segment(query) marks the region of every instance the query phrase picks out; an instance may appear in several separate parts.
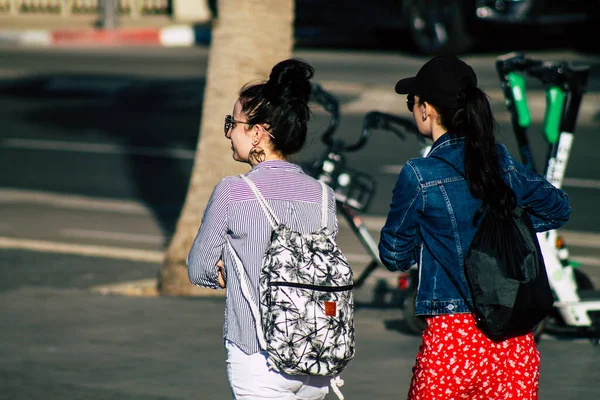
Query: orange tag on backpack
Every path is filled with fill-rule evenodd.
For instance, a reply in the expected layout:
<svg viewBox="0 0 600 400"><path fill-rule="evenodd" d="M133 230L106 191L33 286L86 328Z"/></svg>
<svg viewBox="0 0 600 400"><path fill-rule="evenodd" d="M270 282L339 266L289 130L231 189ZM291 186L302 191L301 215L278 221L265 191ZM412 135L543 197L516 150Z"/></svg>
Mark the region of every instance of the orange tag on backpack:
<svg viewBox="0 0 600 400"><path fill-rule="evenodd" d="M324 303L325 315L330 316L336 316L336 302L329 301L325 301Z"/></svg>

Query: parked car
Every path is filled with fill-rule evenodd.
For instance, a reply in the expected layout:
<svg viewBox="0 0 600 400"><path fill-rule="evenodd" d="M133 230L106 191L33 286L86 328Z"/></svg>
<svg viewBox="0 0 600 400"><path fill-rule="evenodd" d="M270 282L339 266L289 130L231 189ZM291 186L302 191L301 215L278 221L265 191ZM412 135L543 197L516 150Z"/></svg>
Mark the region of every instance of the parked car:
<svg viewBox="0 0 600 400"><path fill-rule="evenodd" d="M429 55L446 52L466 52L476 45L496 41L509 34L518 34L517 38L523 39L532 36L543 38L568 36L577 45L587 44L591 38L584 36L600 32L598 25L600 18L600 0L296 0L296 15L295 28L297 45L357 43L373 40L402 43L410 39L417 52Z"/></svg>

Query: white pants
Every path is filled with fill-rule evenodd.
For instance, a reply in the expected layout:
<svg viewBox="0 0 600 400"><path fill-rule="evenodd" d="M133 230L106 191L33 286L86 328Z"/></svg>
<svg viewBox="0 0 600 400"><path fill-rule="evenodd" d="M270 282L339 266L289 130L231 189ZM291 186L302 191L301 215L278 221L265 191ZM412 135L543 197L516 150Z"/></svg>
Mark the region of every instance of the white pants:
<svg viewBox="0 0 600 400"><path fill-rule="evenodd" d="M330 377L312 376L294 376L278 373L268 368L266 354L262 352L247 355L233 343L225 340L227 373L234 399L239 400L273 399L282 400L323 400L329 391Z"/></svg>

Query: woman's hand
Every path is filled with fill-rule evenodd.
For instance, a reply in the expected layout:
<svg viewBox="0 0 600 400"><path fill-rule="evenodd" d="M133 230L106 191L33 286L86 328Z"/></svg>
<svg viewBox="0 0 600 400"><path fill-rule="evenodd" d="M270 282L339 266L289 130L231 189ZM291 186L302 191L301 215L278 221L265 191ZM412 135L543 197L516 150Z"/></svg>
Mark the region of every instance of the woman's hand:
<svg viewBox="0 0 600 400"><path fill-rule="evenodd" d="M218 269L218 282L221 288L225 288L226 286L224 269L224 265L222 260L219 260L216 265Z"/></svg>

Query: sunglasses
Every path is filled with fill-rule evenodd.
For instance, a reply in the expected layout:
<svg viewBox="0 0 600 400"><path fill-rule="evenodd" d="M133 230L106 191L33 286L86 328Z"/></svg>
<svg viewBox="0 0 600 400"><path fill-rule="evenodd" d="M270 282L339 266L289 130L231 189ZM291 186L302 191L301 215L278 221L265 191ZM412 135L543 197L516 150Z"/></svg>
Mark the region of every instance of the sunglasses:
<svg viewBox="0 0 600 400"><path fill-rule="evenodd" d="M408 94L407 97L406 101L407 107L410 112L413 112L413 110L415 103L415 99L413 94Z"/></svg>
<svg viewBox="0 0 600 400"><path fill-rule="evenodd" d="M224 132L226 136L226 138L229 132L232 128L235 123L249 124L249 122L243 121L235 120L232 115L227 115L225 116L224 125ZM266 130L263 129L270 137L274 139L274 137L271 133Z"/></svg>
<svg viewBox="0 0 600 400"><path fill-rule="evenodd" d="M248 122L235 120L232 115L227 115L225 116L224 125L224 132L226 136L236 123L248 124Z"/></svg>

